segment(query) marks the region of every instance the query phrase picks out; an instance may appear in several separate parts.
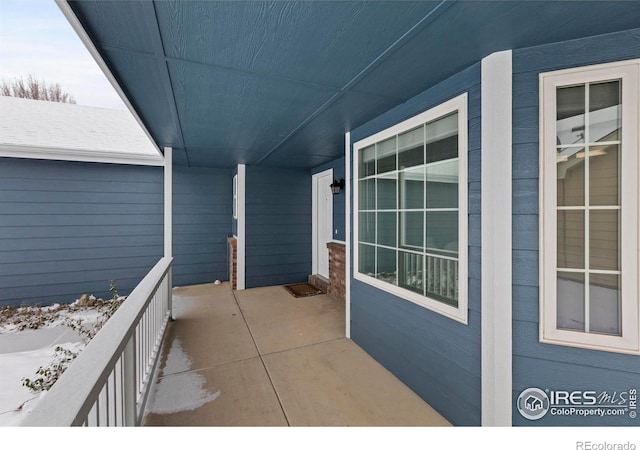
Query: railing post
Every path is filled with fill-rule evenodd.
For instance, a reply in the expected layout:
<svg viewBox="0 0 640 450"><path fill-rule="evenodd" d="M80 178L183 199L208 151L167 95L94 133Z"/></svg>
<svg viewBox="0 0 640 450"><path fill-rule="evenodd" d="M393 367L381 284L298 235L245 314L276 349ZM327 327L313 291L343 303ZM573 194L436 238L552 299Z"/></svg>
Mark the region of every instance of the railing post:
<svg viewBox="0 0 640 450"><path fill-rule="evenodd" d="M169 268L167 275L167 309L169 313L169 319L171 320L175 320L175 318L173 314L173 310L172 305L173 305L172 298L172 264Z"/></svg>
<svg viewBox="0 0 640 450"><path fill-rule="evenodd" d="M137 426L137 410L136 406L137 400L136 359L136 333L133 333L125 348L123 356L123 378L124 400L124 422L125 426Z"/></svg>

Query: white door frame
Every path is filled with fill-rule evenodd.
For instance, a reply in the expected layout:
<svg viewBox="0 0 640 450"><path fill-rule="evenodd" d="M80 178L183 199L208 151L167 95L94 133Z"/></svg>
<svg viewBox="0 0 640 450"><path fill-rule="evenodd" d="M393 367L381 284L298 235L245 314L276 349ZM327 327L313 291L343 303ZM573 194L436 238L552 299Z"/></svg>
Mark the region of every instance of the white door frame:
<svg viewBox="0 0 640 450"><path fill-rule="evenodd" d="M329 176L333 183L333 169L329 169L312 175L312 274L318 274L318 256L317 252L319 235L318 230L318 220L319 220L317 212L318 206L318 183L321 178ZM333 198L330 203L330 212L329 216L333 218ZM333 236L333 230L331 234ZM333 224L331 228L332 230Z"/></svg>

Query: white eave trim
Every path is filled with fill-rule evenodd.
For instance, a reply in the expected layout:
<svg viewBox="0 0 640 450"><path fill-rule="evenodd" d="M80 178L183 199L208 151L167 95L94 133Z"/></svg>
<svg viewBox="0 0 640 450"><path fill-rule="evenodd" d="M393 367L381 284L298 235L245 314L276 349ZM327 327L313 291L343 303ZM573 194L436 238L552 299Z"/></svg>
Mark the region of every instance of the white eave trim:
<svg viewBox="0 0 640 450"><path fill-rule="evenodd" d="M164 165L164 158L160 153L158 156L127 153L122 153L73 149L38 147L0 144L0 157L14 158L37 159L71 161L90 162L120 164L162 166Z"/></svg>
<svg viewBox="0 0 640 450"><path fill-rule="evenodd" d="M128 109L157 151L160 158L162 158L162 154L148 130L111 72L95 46L78 19L66 0L55 0L56 3L95 61Z"/></svg>

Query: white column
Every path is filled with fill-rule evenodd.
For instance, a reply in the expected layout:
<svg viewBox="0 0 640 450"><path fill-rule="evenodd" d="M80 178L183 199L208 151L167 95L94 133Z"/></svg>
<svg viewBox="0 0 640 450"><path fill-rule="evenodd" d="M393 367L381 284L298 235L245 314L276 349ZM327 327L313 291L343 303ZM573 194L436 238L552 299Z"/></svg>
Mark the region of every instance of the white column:
<svg viewBox="0 0 640 450"><path fill-rule="evenodd" d="M356 245L351 238L351 176L351 144L350 131L345 134L345 193L346 197L345 202L345 287L345 331L347 339L351 337L350 322L350 289L351 267L351 245Z"/></svg>
<svg viewBox="0 0 640 450"><path fill-rule="evenodd" d="M172 171L172 147L165 147L164 150L164 257L172 257L172 178L173 180Z"/></svg>
<svg viewBox="0 0 640 450"><path fill-rule="evenodd" d="M482 208L481 231L482 297L481 305L482 397L482 426L512 426L512 420L512 54L509 50L492 54L482 60L481 75L482 122L481 127L481 170Z"/></svg>
<svg viewBox="0 0 640 450"><path fill-rule="evenodd" d="M245 245L246 241L245 230L245 204L246 194L245 190L246 182L246 168L244 164L238 164L237 169L238 182L237 193L237 278L237 290L245 290Z"/></svg>

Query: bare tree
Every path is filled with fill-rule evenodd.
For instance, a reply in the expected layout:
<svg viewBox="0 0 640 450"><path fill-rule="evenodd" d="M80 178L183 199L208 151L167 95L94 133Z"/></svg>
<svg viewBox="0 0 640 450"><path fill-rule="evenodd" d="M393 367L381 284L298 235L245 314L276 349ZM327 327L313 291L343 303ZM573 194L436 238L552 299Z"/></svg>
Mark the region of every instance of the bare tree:
<svg viewBox="0 0 640 450"><path fill-rule="evenodd" d="M0 87L0 95L38 100L76 104L75 99L68 93L63 91L61 87L58 83L52 83L48 84L43 80L38 80L34 75L30 74L26 81L21 77L16 77L13 81L8 81L3 78Z"/></svg>

